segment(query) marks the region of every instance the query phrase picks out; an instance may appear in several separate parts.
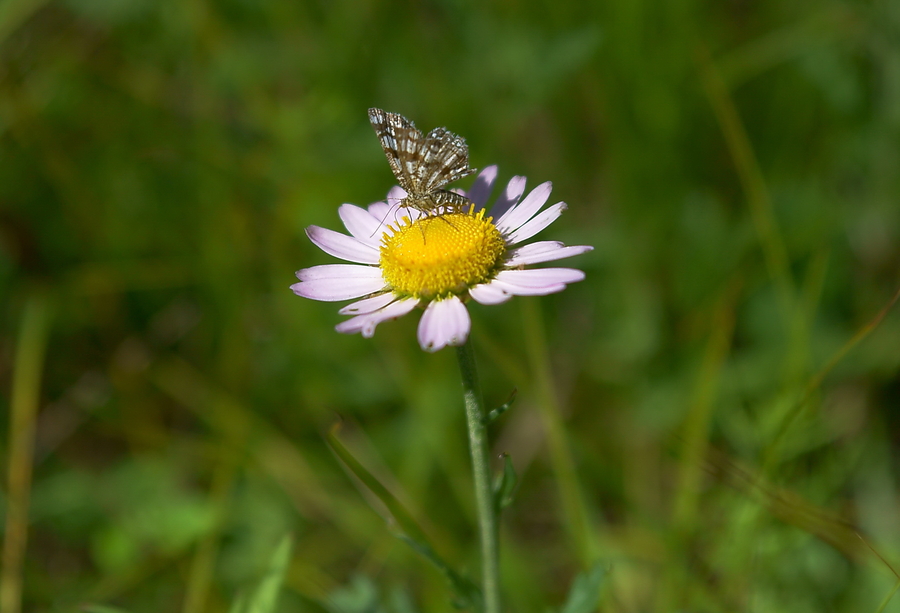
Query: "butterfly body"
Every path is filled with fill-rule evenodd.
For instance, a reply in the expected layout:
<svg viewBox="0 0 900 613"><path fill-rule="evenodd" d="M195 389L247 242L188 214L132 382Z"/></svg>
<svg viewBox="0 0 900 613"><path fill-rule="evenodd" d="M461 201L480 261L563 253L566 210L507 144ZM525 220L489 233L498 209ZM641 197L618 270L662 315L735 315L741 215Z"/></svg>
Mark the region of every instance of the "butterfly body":
<svg viewBox="0 0 900 613"><path fill-rule="evenodd" d="M474 173L475 169L469 168L467 144L463 138L443 128L435 128L426 135L419 131L412 122L401 115L373 108L368 111L371 123L378 137L391 168L399 184L408 195L400 202L400 206L416 210L426 215L437 215L450 211L460 211L471 202L463 195L444 189L447 184Z"/></svg>

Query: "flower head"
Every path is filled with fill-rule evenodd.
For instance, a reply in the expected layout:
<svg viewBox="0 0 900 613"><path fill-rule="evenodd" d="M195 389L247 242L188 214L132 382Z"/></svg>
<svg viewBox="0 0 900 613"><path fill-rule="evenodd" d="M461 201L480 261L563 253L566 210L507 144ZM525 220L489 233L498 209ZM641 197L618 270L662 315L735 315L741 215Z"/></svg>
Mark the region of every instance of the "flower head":
<svg viewBox="0 0 900 613"><path fill-rule="evenodd" d="M418 327L418 341L425 351L436 351L448 345L461 345L466 341L471 324L465 303L470 299L485 305L501 304L516 295L527 296L547 295L563 290L567 284L585 279L582 271L569 268L524 269L529 265L557 260L591 251L591 246L567 246L553 240L522 244L556 220L566 207L562 201L541 211L552 190L549 182L537 186L524 199L525 177L512 178L488 214L485 206L498 174L496 165L483 170L465 196L474 204L466 211L453 210L430 216L409 208L401 219L386 223L394 208L387 203L400 201L407 194L399 187L392 188L386 201L373 204L366 209L349 204L342 205L338 212L350 236L312 225L306 231L313 243L329 254L355 264L327 264L297 271L298 282L290 287L298 296L325 301L361 299L341 309L339 313L354 316L335 326L338 332L372 336L378 323L405 315L417 307L425 308Z"/></svg>

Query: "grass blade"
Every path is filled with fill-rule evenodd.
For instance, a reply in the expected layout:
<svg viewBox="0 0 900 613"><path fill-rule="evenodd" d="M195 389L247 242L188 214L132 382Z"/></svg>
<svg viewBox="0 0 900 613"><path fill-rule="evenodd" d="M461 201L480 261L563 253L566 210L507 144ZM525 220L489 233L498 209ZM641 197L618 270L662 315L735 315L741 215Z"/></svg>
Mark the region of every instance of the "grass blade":
<svg viewBox="0 0 900 613"><path fill-rule="evenodd" d="M590 571L580 573L574 580L565 604L560 613L591 613L597 609L600 589L606 574L605 564L597 562Z"/></svg>
<svg viewBox="0 0 900 613"><path fill-rule="evenodd" d="M347 467L385 506L401 531L398 536L429 561L443 574L460 600L461 605L467 607L481 607L481 592L471 581L455 572L435 551L429 540L412 516L395 496L350 453L337 437L338 423L329 432L326 438L333 451Z"/></svg>
<svg viewBox="0 0 900 613"><path fill-rule="evenodd" d="M36 293L29 298L24 307L15 357L10 410L7 505L0 578L0 610L4 613L18 613L21 609L22 583L22 571L28 535L28 515L32 477L36 415L40 398L41 380L49 326L49 316L47 298L42 294Z"/></svg>
<svg viewBox="0 0 900 613"><path fill-rule="evenodd" d="M229 613L271 613L275 610L279 593L284 581L285 575L290 562L293 545L293 539L291 535L285 535L276 548L265 574L250 596L239 595Z"/></svg>

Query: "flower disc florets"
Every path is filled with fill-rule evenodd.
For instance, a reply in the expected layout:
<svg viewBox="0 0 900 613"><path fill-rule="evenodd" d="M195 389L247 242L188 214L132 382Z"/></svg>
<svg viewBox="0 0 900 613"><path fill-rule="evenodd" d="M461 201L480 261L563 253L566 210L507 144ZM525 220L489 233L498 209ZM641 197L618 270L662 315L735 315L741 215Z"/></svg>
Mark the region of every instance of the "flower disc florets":
<svg viewBox="0 0 900 613"><path fill-rule="evenodd" d="M466 292L471 287L489 280L502 262L506 247L503 236L482 209L476 213L473 205L467 213L454 213L422 218L412 222L407 216L391 232L384 235L380 249L380 265L383 277L395 293L427 300Z"/></svg>

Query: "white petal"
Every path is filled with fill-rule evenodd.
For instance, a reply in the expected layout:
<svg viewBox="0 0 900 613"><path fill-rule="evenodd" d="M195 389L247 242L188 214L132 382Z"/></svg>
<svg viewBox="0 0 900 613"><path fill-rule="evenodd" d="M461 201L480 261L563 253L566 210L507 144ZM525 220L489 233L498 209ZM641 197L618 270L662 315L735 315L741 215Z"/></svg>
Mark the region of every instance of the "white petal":
<svg viewBox="0 0 900 613"><path fill-rule="evenodd" d="M541 268L525 270L506 270L498 273L495 279L506 283L526 287L539 287L560 284L566 284L581 281L585 278L585 273L580 270L569 268Z"/></svg>
<svg viewBox="0 0 900 613"><path fill-rule="evenodd" d="M469 291L470 296L476 301L484 305L495 305L503 303L511 299L513 295L503 291L501 288L492 282L487 283L472 287Z"/></svg>
<svg viewBox="0 0 900 613"><path fill-rule="evenodd" d="M556 241L540 241L523 246L511 251L509 257L505 263L509 267L528 265L557 260L581 254L593 250L592 246L574 246L566 247L563 243Z"/></svg>
<svg viewBox="0 0 900 613"><path fill-rule="evenodd" d="M581 270L562 268L546 268L548 269L514 270L501 271L491 283L494 288L513 295L534 296L546 295L565 290L566 284L583 280L585 275Z"/></svg>
<svg viewBox="0 0 900 613"><path fill-rule="evenodd" d="M372 313L386 306L396 300L396 296L390 292L386 293L358 301L344 307L339 310L339 314L346 315L355 315Z"/></svg>
<svg viewBox="0 0 900 613"><path fill-rule="evenodd" d="M417 334L420 345L424 351L434 352L448 345L453 346L462 345L466 340L470 331L471 321L466 307L458 297L453 296L445 299L432 301L428 306L420 321Z"/></svg>
<svg viewBox="0 0 900 613"><path fill-rule="evenodd" d="M386 201L389 206L397 206L401 201L407 197L407 193L402 187L398 186L393 186L388 192Z"/></svg>
<svg viewBox="0 0 900 613"><path fill-rule="evenodd" d="M548 208L514 231L507 236L507 244L514 245L530 238L548 226L559 217L566 208L565 203L561 202Z"/></svg>
<svg viewBox="0 0 900 613"><path fill-rule="evenodd" d="M322 301L337 301L361 297L385 289L385 284L379 268L366 266L342 265L324 265L301 270L296 273L301 282L290 286L293 292L300 296Z"/></svg>
<svg viewBox="0 0 900 613"><path fill-rule="evenodd" d="M377 202L368 206L367 209L370 214L381 222L385 222L393 207L383 202Z"/></svg>
<svg viewBox="0 0 900 613"><path fill-rule="evenodd" d="M485 168L480 172L472 186L468 191L466 195L469 199L476 204L476 210L483 208L489 199L491 193L497 176L497 166L493 165Z"/></svg>
<svg viewBox="0 0 900 613"><path fill-rule="evenodd" d="M350 204L343 204L338 211L340 217L350 234L361 242L376 249L380 248L380 243L383 232L380 231L382 227L381 220L377 218L368 211L360 207Z"/></svg>
<svg viewBox="0 0 900 613"><path fill-rule="evenodd" d="M355 317L340 323L334 328L341 333L352 333L361 332L364 338L371 338L374 334L375 329L378 324L388 320L398 318L408 313L415 308L419 301L415 298L408 298L393 302L380 310Z"/></svg>
<svg viewBox="0 0 900 613"><path fill-rule="evenodd" d="M524 192L526 182L526 178L522 176L514 176L508 183L504 192L498 199L492 208L490 214L494 219L498 219L504 215L510 208L516 204L521 196Z"/></svg>
<svg viewBox="0 0 900 613"><path fill-rule="evenodd" d="M517 205L508 210L495 224L502 233L509 233L518 228L524 224L535 215L540 208L545 204L552 190L552 182L545 182L535 188Z"/></svg>
<svg viewBox="0 0 900 613"><path fill-rule="evenodd" d="M562 291L566 288L566 284L556 284L538 287L522 286L508 283L499 279L492 280L491 285L504 292L513 296L543 296Z"/></svg>
<svg viewBox="0 0 900 613"><path fill-rule="evenodd" d="M322 279L377 279L382 280L380 268L372 266L368 266L351 264L326 264L298 270L295 274L300 281L314 281Z"/></svg>
<svg viewBox="0 0 900 613"><path fill-rule="evenodd" d="M315 226L308 226L306 232L311 241L328 254L348 261L366 264L377 264L379 260L379 251L374 247L367 245L352 237L328 229Z"/></svg>

